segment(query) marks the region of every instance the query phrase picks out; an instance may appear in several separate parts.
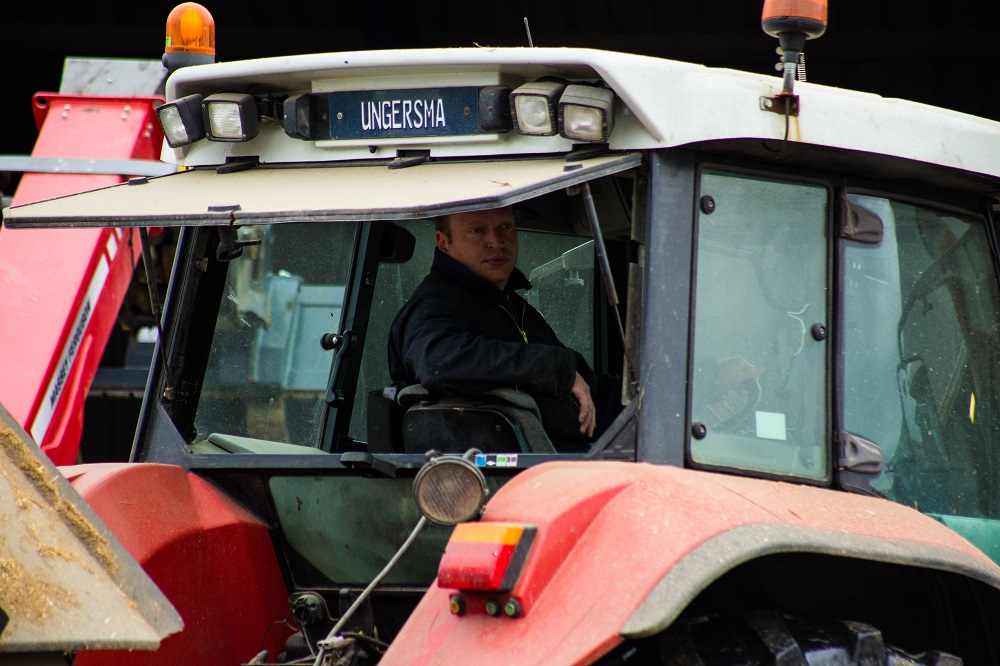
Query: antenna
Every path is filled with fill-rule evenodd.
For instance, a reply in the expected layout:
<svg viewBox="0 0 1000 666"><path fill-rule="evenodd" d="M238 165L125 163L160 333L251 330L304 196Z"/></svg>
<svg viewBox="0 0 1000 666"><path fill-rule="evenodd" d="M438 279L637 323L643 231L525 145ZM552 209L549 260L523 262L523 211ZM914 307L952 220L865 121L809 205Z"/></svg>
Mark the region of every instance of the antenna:
<svg viewBox="0 0 1000 666"><path fill-rule="evenodd" d="M527 36L528 44L529 47L533 48L534 46L531 34L528 17L524 17L523 20Z"/></svg>

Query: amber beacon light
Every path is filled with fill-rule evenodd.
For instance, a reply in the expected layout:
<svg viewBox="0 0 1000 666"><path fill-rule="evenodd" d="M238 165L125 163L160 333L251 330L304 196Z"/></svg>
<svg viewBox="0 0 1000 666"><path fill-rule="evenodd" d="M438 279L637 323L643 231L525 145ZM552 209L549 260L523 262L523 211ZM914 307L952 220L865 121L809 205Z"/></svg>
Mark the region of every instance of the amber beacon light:
<svg viewBox="0 0 1000 666"><path fill-rule="evenodd" d="M168 16L166 26L165 49L163 59L164 67L171 72L181 67L215 62L215 27L214 20L206 8L197 3L187 2L176 6Z"/></svg>
<svg viewBox="0 0 1000 666"><path fill-rule="evenodd" d="M794 84L797 65L806 41L820 37L825 31L827 26L828 6L827 0L765 0L761 24L766 33L779 39L781 49L784 74L784 91L790 93Z"/></svg>

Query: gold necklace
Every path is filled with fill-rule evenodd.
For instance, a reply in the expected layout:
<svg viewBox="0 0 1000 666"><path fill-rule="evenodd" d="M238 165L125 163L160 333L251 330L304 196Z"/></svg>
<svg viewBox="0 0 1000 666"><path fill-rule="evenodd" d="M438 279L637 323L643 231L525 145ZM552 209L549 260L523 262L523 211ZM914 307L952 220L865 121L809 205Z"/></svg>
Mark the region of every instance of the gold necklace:
<svg viewBox="0 0 1000 666"><path fill-rule="evenodd" d="M519 325L514 317L513 313L501 304L497 305L510 317L516 328L521 335L524 342L527 343L529 342L528 338L524 329L524 321L526 310L526 305L522 309L521 325Z"/></svg>

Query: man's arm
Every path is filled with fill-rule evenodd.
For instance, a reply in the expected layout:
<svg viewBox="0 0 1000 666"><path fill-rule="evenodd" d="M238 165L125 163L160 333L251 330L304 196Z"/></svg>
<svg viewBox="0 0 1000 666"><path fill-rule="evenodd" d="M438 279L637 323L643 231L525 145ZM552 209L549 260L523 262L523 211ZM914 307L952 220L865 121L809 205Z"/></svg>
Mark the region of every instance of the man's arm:
<svg viewBox="0 0 1000 666"><path fill-rule="evenodd" d="M580 432L588 438L592 437L596 426L596 409L593 402L589 386L580 373L576 371L574 381L571 393L576 399L580 407L578 419L580 424Z"/></svg>

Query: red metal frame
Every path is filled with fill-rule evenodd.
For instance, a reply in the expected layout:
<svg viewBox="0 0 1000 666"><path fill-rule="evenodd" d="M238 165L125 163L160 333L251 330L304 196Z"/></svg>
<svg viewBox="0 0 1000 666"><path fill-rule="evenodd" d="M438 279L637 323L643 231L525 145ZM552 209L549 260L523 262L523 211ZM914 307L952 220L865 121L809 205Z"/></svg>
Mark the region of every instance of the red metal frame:
<svg viewBox="0 0 1000 666"><path fill-rule="evenodd" d="M0 401L58 466L76 462L83 421L83 405L115 322L140 252L137 231L103 229L40 230L5 228L0 236L0 362ZM41 93L35 95L33 108L40 132L32 156L91 159L157 159L163 135L155 116L156 97L88 97ZM124 180L121 176L49 173L27 173L22 177L13 204L22 204L115 184Z"/></svg>

